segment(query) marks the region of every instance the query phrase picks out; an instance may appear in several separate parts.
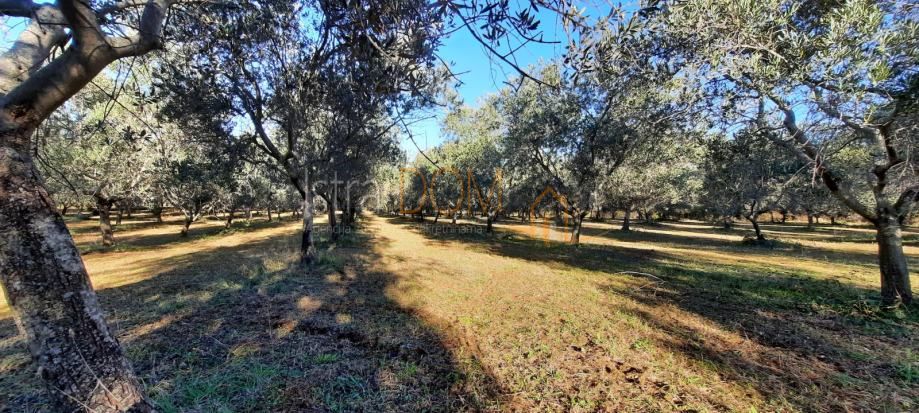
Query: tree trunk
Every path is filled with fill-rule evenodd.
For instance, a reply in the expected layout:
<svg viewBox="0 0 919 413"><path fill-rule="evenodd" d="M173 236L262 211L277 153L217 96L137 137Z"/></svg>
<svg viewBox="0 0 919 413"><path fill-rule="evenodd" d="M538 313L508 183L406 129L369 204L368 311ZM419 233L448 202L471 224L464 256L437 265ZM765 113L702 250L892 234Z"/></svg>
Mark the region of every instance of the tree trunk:
<svg viewBox="0 0 919 413"><path fill-rule="evenodd" d="M906 305L912 304L912 297L907 260L903 250L901 228L896 217L888 216L881 216L878 221L876 238L879 246L879 261L881 276L881 289L882 303L889 306L894 305L899 301Z"/></svg>
<svg viewBox="0 0 919 413"><path fill-rule="evenodd" d="M186 217L183 223L183 227L180 233L181 238L182 237L187 237L188 235L190 226L192 222L192 220L190 217Z"/></svg>
<svg viewBox="0 0 919 413"><path fill-rule="evenodd" d="M813 214L809 213L807 213L807 228L809 229L813 229L814 225L814 219Z"/></svg>
<svg viewBox="0 0 919 413"><path fill-rule="evenodd" d="M267 220L268 222L272 222L272 212L271 207L269 204L267 207Z"/></svg>
<svg viewBox="0 0 919 413"><path fill-rule="evenodd" d="M582 228L582 224L587 212L576 213L573 217L574 221L570 240L570 244L577 246L579 245L581 232Z"/></svg>
<svg viewBox="0 0 919 413"><path fill-rule="evenodd" d="M787 211L781 211L781 223L784 224L786 223L788 214Z"/></svg>
<svg viewBox="0 0 919 413"><path fill-rule="evenodd" d="M486 212L486 233L492 233L493 231L493 223L495 215L495 213L491 211L487 211L489 212Z"/></svg>
<svg viewBox="0 0 919 413"><path fill-rule="evenodd" d="M69 232L28 155L31 129L19 129L0 135L0 237L0 279L20 332L27 340L32 359L54 402L53 411L84 411L105 412L128 411L148 412L153 411L118 342L109 330L78 251Z"/></svg>
<svg viewBox="0 0 919 413"><path fill-rule="evenodd" d="M120 205L118 209L117 208L116 220L115 225L118 226L122 224L123 210L123 209Z"/></svg>
<svg viewBox="0 0 919 413"><path fill-rule="evenodd" d="M69 204L63 204L61 208L61 216L65 218L69 209Z"/></svg>
<svg viewBox="0 0 919 413"><path fill-rule="evenodd" d="M230 208L227 214L225 225L226 230L227 229L231 228L235 213L235 208Z"/></svg>
<svg viewBox="0 0 919 413"><path fill-rule="evenodd" d="M752 215L746 217L751 223L755 232L756 239L759 241L765 241L766 239L762 232L757 220L759 215Z"/></svg>
<svg viewBox="0 0 919 413"><path fill-rule="evenodd" d="M330 230L330 239L334 241L338 241L338 227L336 215L337 201L334 196L330 196L326 201L327 205L329 232Z"/></svg>
<svg viewBox="0 0 919 413"><path fill-rule="evenodd" d="M353 225L351 212L347 202L345 202L341 207L342 215L341 219L343 226L347 227L351 227ZM336 202L336 207L338 204L336 200Z"/></svg>
<svg viewBox="0 0 919 413"><path fill-rule="evenodd" d="M627 206L624 211L624 215L623 222L621 229L623 231L630 231L631 210L631 206Z"/></svg>
<svg viewBox="0 0 919 413"><path fill-rule="evenodd" d="M162 215L163 209L164 209L162 205L159 201L154 201L151 211L157 223L161 223L163 222Z"/></svg>
<svg viewBox="0 0 919 413"><path fill-rule="evenodd" d="M114 245L115 243L110 217L111 212L112 202L102 198L97 198L97 207L99 214L99 223L103 246L109 247Z"/></svg>
<svg viewBox="0 0 919 413"><path fill-rule="evenodd" d="M316 251L313 238L314 220L314 195L310 183L308 172L304 171L303 174L301 187L303 191L302 212L303 229L301 239L300 260L301 264L308 265L314 263L316 256Z"/></svg>

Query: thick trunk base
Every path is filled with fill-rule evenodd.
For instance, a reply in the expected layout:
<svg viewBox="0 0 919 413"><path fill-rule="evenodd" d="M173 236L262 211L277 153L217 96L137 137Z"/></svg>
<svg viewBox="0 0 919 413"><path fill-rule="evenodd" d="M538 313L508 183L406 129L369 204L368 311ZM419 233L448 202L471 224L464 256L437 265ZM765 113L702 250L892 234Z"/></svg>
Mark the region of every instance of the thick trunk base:
<svg viewBox="0 0 919 413"><path fill-rule="evenodd" d="M882 304L893 307L899 303L906 305L912 304L913 298L911 290L907 260L903 251L901 227L895 218L881 218L881 222L877 229L877 240L879 248L879 263L881 275L881 294Z"/></svg>
<svg viewBox="0 0 919 413"><path fill-rule="evenodd" d="M0 152L0 238L0 279L21 333L27 338L31 355L39 376L43 379L53 402L52 411L82 411L105 412L133 411L146 412L152 409L118 342L109 330L78 251L69 232L29 159L9 146L2 146ZM7 142L23 136L0 136L0 141Z"/></svg>

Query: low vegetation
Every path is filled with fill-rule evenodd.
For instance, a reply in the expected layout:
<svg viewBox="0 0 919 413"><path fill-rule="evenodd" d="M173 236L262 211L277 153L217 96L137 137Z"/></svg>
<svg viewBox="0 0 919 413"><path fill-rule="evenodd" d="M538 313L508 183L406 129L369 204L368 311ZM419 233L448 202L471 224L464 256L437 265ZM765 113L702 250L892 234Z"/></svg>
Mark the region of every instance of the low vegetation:
<svg viewBox="0 0 919 413"><path fill-rule="evenodd" d="M451 233L445 221L440 231L404 217L365 215L356 230L334 245L319 236L319 263L311 272L298 266L298 221L286 216L268 223L262 214L228 232L220 219L206 220L181 238L182 217L168 215L164 224L136 218L117 230L126 251L93 249L99 235L84 232L92 222L70 221L95 286L116 334L159 411L543 411L909 411L917 408L919 359L915 341L919 320L916 311L880 312L872 244L864 242L872 229L858 226L819 226L811 231L802 223L762 224L764 233L779 241L771 249L739 243L750 228L721 229L696 221L634 224L631 232L620 231L618 222L585 222L580 247L570 246L558 227L534 237L528 226L513 220L498 221L493 235L484 233L485 221L459 221L472 231ZM14 411L45 411L45 396L30 368L24 341L4 309L0 342L0 404ZM912 264L919 260L917 246L905 247Z"/></svg>
<svg viewBox="0 0 919 413"><path fill-rule="evenodd" d="M917 407L917 311L909 268L916 268L919 184L919 6L904 0L636 0L626 4L589 0L94 0L0 0L0 282L5 304L0 310L0 412L309 411L915 411Z"/></svg>

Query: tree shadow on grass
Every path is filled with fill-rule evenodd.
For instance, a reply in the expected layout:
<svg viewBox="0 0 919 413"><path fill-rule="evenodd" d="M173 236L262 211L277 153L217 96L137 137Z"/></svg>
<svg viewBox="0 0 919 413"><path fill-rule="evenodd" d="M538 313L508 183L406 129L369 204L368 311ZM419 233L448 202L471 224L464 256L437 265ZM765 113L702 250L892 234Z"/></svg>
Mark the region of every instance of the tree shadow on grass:
<svg viewBox="0 0 919 413"><path fill-rule="evenodd" d="M434 243L462 242L473 248L498 255L539 262L551 267L584 269L615 277L637 277L640 281L624 283L596 282L599 290L630 299L619 311L632 315L653 328L655 345L676 352L701 365L712 366L722 379L758 390L771 408L813 411L902 411L916 407L919 391L912 369L916 369L916 334L919 330L919 314L914 310L907 312L904 320L878 314L872 302L879 297L876 291L818 276L807 271L704 262L662 249L586 244L576 247L557 242L546 242L517 234L488 235L480 231L435 231L415 225L410 227ZM681 243L687 248L705 248L722 251L727 255L746 252L701 239L698 246L690 237L676 237L665 234L626 234L648 243ZM413 224L401 218L389 218L389 222L400 226Z"/></svg>
<svg viewBox="0 0 919 413"><path fill-rule="evenodd" d="M793 238L769 236L773 243L766 246L748 245L741 242L741 237L752 234L752 230L746 231L735 228L730 230L714 229L680 228L668 223L664 225L651 225L641 224L633 225L634 230L627 232L612 228L600 228L585 226L582 230L582 236L597 237L615 242L647 243L701 251L708 251L741 255L748 257L787 259L793 257L797 257L865 267L877 268L877 253L873 251L861 251L839 250L801 243L801 238ZM500 224L518 228L530 227L528 223L517 221L504 221ZM907 256L910 265L919 266L919 257ZM738 239L730 239L709 237L705 235L723 235L736 236ZM821 239L822 242L843 242L851 236L845 236L843 241L832 239ZM537 235L548 225L538 224L540 229L536 231ZM857 241L864 243L868 241Z"/></svg>
<svg viewBox="0 0 919 413"><path fill-rule="evenodd" d="M137 234L116 232L116 245L109 247L102 246L98 241L79 245L80 250L83 255L101 252L118 252L150 250L169 245L170 246L217 236L229 236L233 234L283 226L299 220L286 217L282 219L274 219L270 221L259 219L248 222L241 220L237 221L229 228L225 228L221 219L219 226L212 223L218 219L204 219L190 227L188 235L182 238L181 234L182 222L168 222L155 224L149 227L168 227L175 230L167 233L155 234Z"/></svg>
<svg viewBox="0 0 919 413"><path fill-rule="evenodd" d="M372 268L378 258L367 245L386 242L365 233L350 234L332 250L320 243L320 262L311 270L296 264L297 234L236 246L183 255L170 264L172 268L138 283L98 291L109 321L160 411L475 411L494 406L501 391L492 377L472 360L460 360L449 351L453 338L444 336L417 315L395 303L386 295L396 276ZM0 401L15 411L42 411L44 398L26 356L25 346L9 320L2 320L0 359L5 370L0 382Z"/></svg>

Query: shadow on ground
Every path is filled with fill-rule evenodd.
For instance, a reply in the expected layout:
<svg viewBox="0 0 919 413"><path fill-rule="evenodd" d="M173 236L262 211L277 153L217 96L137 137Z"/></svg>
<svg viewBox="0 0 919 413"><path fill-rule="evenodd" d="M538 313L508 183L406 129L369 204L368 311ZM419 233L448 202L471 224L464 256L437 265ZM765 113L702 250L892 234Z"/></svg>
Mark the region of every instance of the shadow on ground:
<svg viewBox="0 0 919 413"><path fill-rule="evenodd" d="M433 231L405 218L396 217L387 220L423 235L434 243L464 242L467 247L559 268L576 268L599 273L597 289L626 299L627 304L616 310L637 318L657 331L653 345L684 355L701 366L717 371L722 380L742 383L767 398L776 408L809 411L898 411L917 407L919 384L915 371L919 314L915 309L890 315L878 313L876 291L798 271L693 261L692 257L660 250L589 244L578 247L531 238L517 233L486 234L482 231ZM782 255L783 251L763 251L755 247L740 247L738 242L645 232L626 233L588 229L585 234L633 242L668 243L687 248L719 250L727 254ZM834 256L828 251L796 244L795 251L805 256ZM611 277L637 277L642 282L622 284L606 282ZM854 261L870 266L869 257L856 257Z"/></svg>
<svg viewBox="0 0 919 413"><path fill-rule="evenodd" d="M370 264L378 259L367 245L386 241L372 238L373 234L350 235L332 250L322 243L319 263L312 271L296 265L297 233L287 237L184 255L171 268L147 280L98 292L111 324L160 411L475 411L493 407L501 391L494 380L473 362L457 360L447 349L449 340L386 296L395 275L372 270ZM0 380L0 405L15 411L42 411L44 399L31 368L23 342L10 319L0 321L0 358L4 372Z"/></svg>

